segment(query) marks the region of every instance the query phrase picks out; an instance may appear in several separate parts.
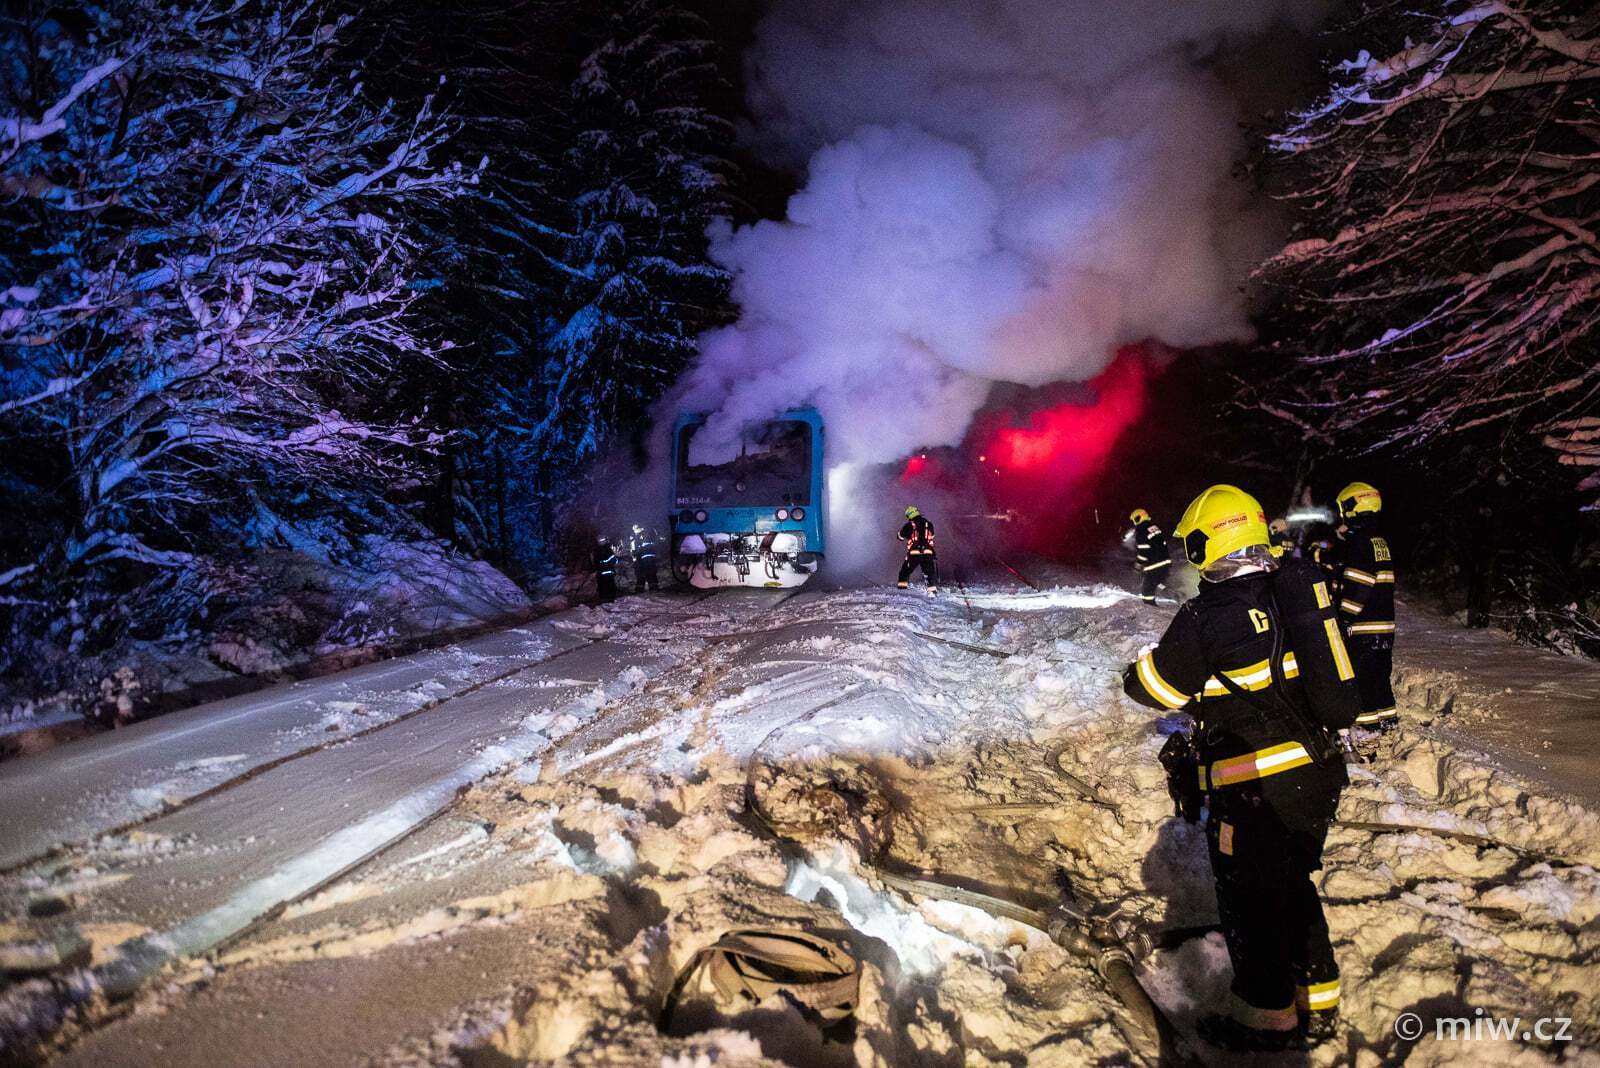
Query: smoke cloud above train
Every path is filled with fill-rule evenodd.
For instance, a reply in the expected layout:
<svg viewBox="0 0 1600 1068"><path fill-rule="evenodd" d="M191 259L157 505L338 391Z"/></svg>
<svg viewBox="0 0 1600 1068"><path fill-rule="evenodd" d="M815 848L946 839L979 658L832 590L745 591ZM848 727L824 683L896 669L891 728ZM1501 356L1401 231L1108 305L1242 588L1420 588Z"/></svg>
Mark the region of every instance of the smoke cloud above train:
<svg viewBox="0 0 1600 1068"><path fill-rule="evenodd" d="M996 380L1031 385L1089 378L1104 368L1121 344L1151 337L1182 348L1249 336L1238 282L1271 236L1230 173L1241 147L1237 105L1205 63L1215 48L1318 13L1319 5L1297 0L1008 0L982 4L935 0L779 0L760 26L748 60L754 143L806 175L784 219L716 232L713 254L734 272L740 321L703 337L700 359L673 404L716 413L704 437L734 442L740 425L794 405L814 405L828 423L830 463L882 463L924 447L958 443Z"/></svg>

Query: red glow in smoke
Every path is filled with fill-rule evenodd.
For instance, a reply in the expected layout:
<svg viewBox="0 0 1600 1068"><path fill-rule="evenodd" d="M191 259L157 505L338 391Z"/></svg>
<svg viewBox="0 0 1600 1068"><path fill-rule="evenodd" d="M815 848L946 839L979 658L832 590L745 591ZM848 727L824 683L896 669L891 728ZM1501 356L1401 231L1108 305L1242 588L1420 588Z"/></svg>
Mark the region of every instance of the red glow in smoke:
<svg viewBox="0 0 1600 1068"><path fill-rule="evenodd" d="M1146 363L1125 349L1090 385L1097 398L1087 405L1065 404L1033 413L1026 426L998 428L984 450L1001 472L1029 482L1044 474L1076 484L1098 473L1121 435L1144 411Z"/></svg>
<svg viewBox="0 0 1600 1068"><path fill-rule="evenodd" d="M922 475L928 470L929 461L926 452L908 458L898 481L903 484L908 483Z"/></svg>
<svg viewBox="0 0 1600 1068"><path fill-rule="evenodd" d="M924 502L948 517L946 531L976 559L988 553L1025 549L1060 559L1089 559L1104 539L1099 513L1107 494L1115 495L1113 464L1120 439L1146 414L1146 390L1155 355L1143 344L1124 347L1102 373L1088 383L1047 386L1033 397L1035 403L1049 396L1060 402L1027 413L995 407L977 418L959 447L922 451L907 457L896 481L910 492L933 495Z"/></svg>
<svg viewBox="0 0 1600 1068"><path fill-rule="evenodd" d="M1116 359L1072 400L1035 411L1025 421L1008 419L1003 414L981 426L972 437L971 451L989 456L982 473L983 492L991 507L1014 517L1003 531L1006 545L1060 558L1083 558L1089 546L1100 544L1099 512L1115 489L1107 483L1119 440L1135 426L1146 411L1146 389L1151 367L1140 345L1121 350Z"/></svg>

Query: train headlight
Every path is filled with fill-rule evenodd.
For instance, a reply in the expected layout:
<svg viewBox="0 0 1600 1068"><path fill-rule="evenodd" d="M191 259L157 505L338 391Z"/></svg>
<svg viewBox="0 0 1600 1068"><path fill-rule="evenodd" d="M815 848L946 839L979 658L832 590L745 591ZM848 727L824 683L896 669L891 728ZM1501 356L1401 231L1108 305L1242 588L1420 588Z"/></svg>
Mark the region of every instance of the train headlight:
<svg viewBox="0 0 1600 1068"><path fill-rule="evenodd" d="M786 508L778 508L775 514L777 520L782 521L788 520L790 517L790 511Z"/></svg>
<svg viewBox="0 0 1600 1068"><path fill-rule="evenodd" d="M803 520L805 517L805 510L802 508L796 507L790 513L791 518L797 521Z"/></svg>
<svg viewBox="0 0 1600 1068"><path fill-rule="evenodd" d="M702 523L706 522L708 519L708 513L704 510L699 510L694 513L694 521Z"/></svg>

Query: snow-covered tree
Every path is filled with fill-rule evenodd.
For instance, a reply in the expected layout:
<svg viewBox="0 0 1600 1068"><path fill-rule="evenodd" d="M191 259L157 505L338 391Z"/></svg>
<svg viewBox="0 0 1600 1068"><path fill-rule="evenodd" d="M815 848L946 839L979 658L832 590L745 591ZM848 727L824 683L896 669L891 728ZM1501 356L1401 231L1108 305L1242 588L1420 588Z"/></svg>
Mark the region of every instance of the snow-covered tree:
<svg viewBox="0 0 1600 1068"><path fill-rule="evenodd" d="M28 443L27 461L8 466L6 491L55 503L53 518L0 579L13 587L44 570L81 575L109 565L184 569L216 541L220 522L380 487L428 435L401 398L384 398L399 358L440 348L416 328L418 242L405 217L413 205L458 195L477 175L439 157L449 129L429 105L407 110L372 102L362 90L360 65L334 59L348 20L309 0L72 0L28 5L0 26L0 229L0 411L6 441Z"/></svg>
<svg viewBox="0 0 1600 1068"><path fill-rule="evenodd" d="M727 100L708 26L682 5L620 1L575 5L557 0L464 0L444 8L383 0L363 8L360 22L385 48L383 83L405 98L431 91L430 74L449 70L448 104L465 156L486 152L492 161L475 193L417 215L416 225L431 236L428 269L439 277L444 298L427 308L441 333L457 341L443 374L421 376L432 412L453 430L432 463L429 514L434 529L516 571L544 563L552 535L587 476L586 464L620 429L635 431L645 410L683 364L698 332L727 318L726 279L706 258L706 224L728 210L730 125L716 111Z"/></svg>
<svg viewBox="0 0 1600 1068"><path fill-rule="evenodd" d="M503 566L532 562L540 546L523 532L531 517L506 507L513 488L538 480L538 457L519 457L526 465L506 462L539 415L543 333L566 274L550 250L564 232L571 205L552 192L551 172L562 151L564 86L575 57L561 50L581 13L551 0L459 0L449 5L416 4L413 0L376 0L359 8L357 32L380 41L379 85L401 99L422 100L435 92L440 71L449 72L444 102L457 127L452 144L468 159L484 153L491 159L472 194L427 207L412 218L425 243L427 272L439 279L441 298L420 309L433 328L456 343L446 359L411 376L417 390L428 397L433 420L450 432L431 456L425 495L427 521L436 533Z"/></svg>
<svg viewBox="0 0 1600 1068"><path fill-rule="evenodd" d="M596 44L583 59L572 89L572 135L557 178L572 203L572 214L554 247L563 281L559 307L544 341L549 360L540 387L542 412L527 439L528 447L559 462L576 463L594 455L619 427L632 425L689 360L697 333L727 318L727 274L708 259L706 229L711 219L728 211L731 125L708 106L708 96L720 80L709 32L699 16L667 0L605 0Z"/></svg>
<svg viewBox="0 0 1600 1068"><path fill-rule="evenodd" d="M1348 451L1435 446L1482 449L1466 481L1520 466L1554 469L1540 442L1556 447L1564 463L1592 466L1594 418L1600 391L1600 135L1600 8L1571 0L1435 0L1419 4L1373 3L1350 29L1369 49L1333 68L1331 91L1269 140L1269 170L1301 220L1296 238L1260 269L1260 278L1285 292L1293 364L1262 405L1312 437ZM1586 486L1600 492L1600 479L1591 474Z"/></svg>

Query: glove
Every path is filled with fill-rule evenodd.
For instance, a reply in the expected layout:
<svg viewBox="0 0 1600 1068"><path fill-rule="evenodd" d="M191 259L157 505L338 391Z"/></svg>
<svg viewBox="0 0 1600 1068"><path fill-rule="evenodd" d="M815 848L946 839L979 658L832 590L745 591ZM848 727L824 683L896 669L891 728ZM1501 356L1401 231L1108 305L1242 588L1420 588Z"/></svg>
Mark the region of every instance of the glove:
<svg viewBox="0 0 1600 1068"><path fill-rule="evenodd" d="M1189 823L1197 823L1204 803L1204 796L1200 788L1198 778L1199 758L1187 734L1175 732L1169 735L1160 752L1158 758L1166 772L1169 795L1174 802L1174 813Z"/></svg>

